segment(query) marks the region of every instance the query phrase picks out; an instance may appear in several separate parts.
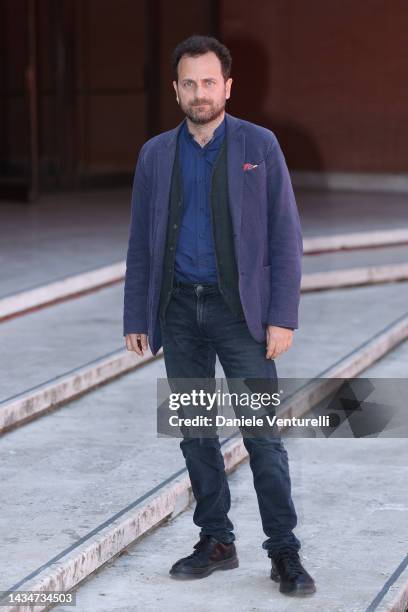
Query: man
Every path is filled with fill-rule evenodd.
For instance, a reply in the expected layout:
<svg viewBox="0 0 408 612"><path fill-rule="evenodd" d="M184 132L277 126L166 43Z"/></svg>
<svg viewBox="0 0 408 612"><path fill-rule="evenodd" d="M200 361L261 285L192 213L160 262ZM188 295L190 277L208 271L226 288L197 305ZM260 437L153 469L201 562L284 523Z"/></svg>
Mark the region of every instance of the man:
<svg viewBox="0 0 408 612"><path fill-rule="evenodd" d="M147 141L141 149L134 177L124 300L124 332L127 348L142 356L149 343L153 355L162 345L168 379L214 379L217 354L227 379L262 378L276 382L275 358L290 348L298 320L301 272L302 238L298 213L285 159L275 135L268 129L234 117L224 111L231 92L231 57L227 48L214 38L195 35L180 43L173 52L174 88L177 102L186 117L180 125ZM233 525L228 517L230 494L218 437L183 437L180 446L186 461L196 502L193 522L202 529L192 554L177 561L169 571L174 578L202 578L217 569L231 569L238 566ZM255 437L243 439L249 454L264 532L269 537L262 545L271 559L271 578L280 583L281 593L302 594L315 592L314 581L301 564L298 552L301 544L292 531L298 522L292 499L287 453L280 438Z"/></svg>

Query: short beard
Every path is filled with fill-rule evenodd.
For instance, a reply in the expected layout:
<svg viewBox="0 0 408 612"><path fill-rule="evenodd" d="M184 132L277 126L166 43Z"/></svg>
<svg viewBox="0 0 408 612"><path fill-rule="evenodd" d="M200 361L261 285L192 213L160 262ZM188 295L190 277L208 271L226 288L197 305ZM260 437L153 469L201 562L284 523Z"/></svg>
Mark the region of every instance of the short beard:
<svg viewBox="0 0 408 612"><path fill-rule="evenodd" d="M210 106L208 110L200 113L195 110L194 106L185 106L180 100L180 107L184 114L189 118L191 122L197 125L204 125L213 121L221 115L225 109L226 101L217 106Z"/></svg>

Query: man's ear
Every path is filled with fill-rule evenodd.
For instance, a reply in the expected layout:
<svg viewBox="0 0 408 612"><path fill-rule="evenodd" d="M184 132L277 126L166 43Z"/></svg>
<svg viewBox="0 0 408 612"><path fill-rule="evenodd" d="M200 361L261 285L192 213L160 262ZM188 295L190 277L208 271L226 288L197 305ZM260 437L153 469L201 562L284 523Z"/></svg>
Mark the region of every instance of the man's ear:
<svg viewBox="0 0 408 612"><path fill-rule="evenodd" d="M178 91L177 86L177 82L175 81L173 81L173 86L175 90L176 94L176 98L178 104L179 102Z"/></svg>
<svg viewBox="0 0 408 612"><path fill-rule="evenodd" d="M231 88L233 80L232 78L228 78L226 82L226 99L229 99L230 97Z"/></svg>

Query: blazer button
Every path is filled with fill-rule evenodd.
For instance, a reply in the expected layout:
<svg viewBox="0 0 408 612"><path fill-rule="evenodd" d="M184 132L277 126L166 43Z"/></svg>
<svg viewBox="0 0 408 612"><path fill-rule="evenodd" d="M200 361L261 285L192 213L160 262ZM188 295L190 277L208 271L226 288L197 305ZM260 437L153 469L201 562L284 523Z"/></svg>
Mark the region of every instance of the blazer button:
<svg viewBox="0 0 408 612"><path fill-rule="evenodd" d="M179 226L177 224L174 224L173 228L175 229Z"/></svg>

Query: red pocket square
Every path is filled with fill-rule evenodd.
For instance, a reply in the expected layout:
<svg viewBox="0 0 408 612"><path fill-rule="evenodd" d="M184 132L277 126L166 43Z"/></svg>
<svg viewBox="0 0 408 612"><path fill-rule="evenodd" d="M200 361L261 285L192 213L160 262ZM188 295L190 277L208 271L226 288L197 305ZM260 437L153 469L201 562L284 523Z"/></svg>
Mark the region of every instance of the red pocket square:
<svg viewBox="0 0 408 612"><path fill-rule="evenodd" d="M245 163L243 166L243 170L246 171L251 170L259 166L258 165L258 164Z"/></svg>

